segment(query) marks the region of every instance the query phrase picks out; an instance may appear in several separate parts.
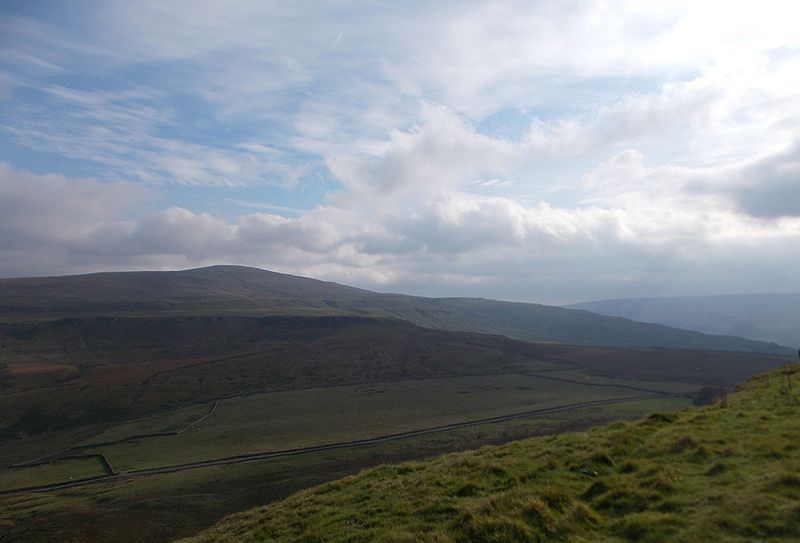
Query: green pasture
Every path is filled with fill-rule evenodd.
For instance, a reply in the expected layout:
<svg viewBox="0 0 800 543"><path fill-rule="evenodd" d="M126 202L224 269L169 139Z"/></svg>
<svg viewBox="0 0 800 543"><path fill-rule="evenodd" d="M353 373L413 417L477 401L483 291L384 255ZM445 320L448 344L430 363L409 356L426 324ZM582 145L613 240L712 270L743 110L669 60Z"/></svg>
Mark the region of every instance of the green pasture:
<svg viewBox="0 0 800 543"><path fill-rule="evenodd" d="M83 445L121 440L131 436L163 432L174 432L179 431L208 413L211 407L211 403L203 403L175 409L164 413L144 417L115 426L99 434L94 435L78 444Z"/></svg>
<svg viewBox="0 0 800 543"><path fill-rule="evenodd" d="M106 473L100 460L94 456L87 458L72 458L55 461L49 463L28 467L10 467L0 471L0 490L4 490L65 482L103 475Z"/></svg>
<svg viewBox="0 0 800 543"><path fill-rule="evenodd" d="M220 401L214 414L180 435L147 438L90 449L107 455L117 470L141 469L266 451L276 451L349 441L588 401L639 396L644 393L624 388L586 386L560 381L545 380L534 376L514 374L418 380L352 386L316 388L254 395ZM135 422L117 427L104 434L116 437L140 433L144 429L156 429L158 425ZM161 421L188 420L186 409L171 416L165 415ZM205 413L198 409L191 409L192 416ZM94 437L86 441L99 441Z"/></svg>

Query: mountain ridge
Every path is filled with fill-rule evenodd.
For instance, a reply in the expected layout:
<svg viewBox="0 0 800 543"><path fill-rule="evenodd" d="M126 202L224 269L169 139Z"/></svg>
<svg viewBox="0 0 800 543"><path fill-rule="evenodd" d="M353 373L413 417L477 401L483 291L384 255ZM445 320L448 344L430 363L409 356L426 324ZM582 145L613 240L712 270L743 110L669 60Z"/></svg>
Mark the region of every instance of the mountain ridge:
<svg viewBox="0 0 800 543"><path fill-rule="evenodd" d="M99 316L155 314L176 315L196 314L207 315L355 315L402 319L424 327L506 335L516 339L531 341L550 341L590 345L721 350L789 355L792 351L778 344L748 340L732 336L715 336L677 328L546 305L475 298L429 298L398 294L380 293L330 282L243 266L219 265L178 271L103 272L72 276L0 279L0 321L41 320L75 316Z"/></svg>

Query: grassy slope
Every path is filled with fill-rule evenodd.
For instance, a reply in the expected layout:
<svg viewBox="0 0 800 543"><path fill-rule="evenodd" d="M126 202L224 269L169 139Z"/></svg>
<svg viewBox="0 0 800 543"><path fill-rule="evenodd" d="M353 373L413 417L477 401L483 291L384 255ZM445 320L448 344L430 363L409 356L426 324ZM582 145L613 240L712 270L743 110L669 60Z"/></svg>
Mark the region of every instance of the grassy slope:
<svg viewBox="0 0 800 543"><path fill-rule="evenodd" d="M196 534L231 514L285 498L300 490L338 479L381 464L435 457L448 452L477 449L481 445L504 443L533 436L578 430L622 418L635 418L645 413L677 409L674 398L661 398L558 413L535 419L520 419L503 423L478 426L359 448L331 450L288 458L212 467L45 493L0 498L0 541L39 543L158 543Z"/></svg>
<svg viewBox="0 0 800 543"><path fill-rule="evenodd" d="M353 315L400 318L425 327L501 334L524 340L561 342L594 345L722 350L784 354L794 354L779 345L728 336L712 336L701 333L545 305L464 298L428 298L391 294L381 294L327 282L239 266L215 266L177 272L130 272L42 278L0 279L0 322L100 315L264 315L268 314L323 315Z"/></svg>
<svg viewBox="0 0 800 543"><path fill-rule="evenodd" d="M800 447L797 428L800 421L800 366L792 365L752 379L723 406L690 409L671 415L654 415L634 423L620 422L586 432L532 439L466 453L448 455L432 461L385 466L299 493L286 500L235 516L187 542L310 541L539 541L555 539L570 541L797 541L800 536Z"/></svg>

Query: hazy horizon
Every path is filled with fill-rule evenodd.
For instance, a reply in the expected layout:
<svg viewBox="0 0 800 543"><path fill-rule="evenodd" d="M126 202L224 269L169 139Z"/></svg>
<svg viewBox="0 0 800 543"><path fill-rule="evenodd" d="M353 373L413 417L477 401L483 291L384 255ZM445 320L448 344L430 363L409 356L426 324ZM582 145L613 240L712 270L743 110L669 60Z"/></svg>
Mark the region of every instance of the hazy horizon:
<svg viewBox="0 0 800 543"><path fill-rule="evenodd" d="M620 298L800 292L800 171L800 40L794 24L799 9L787 2L672 2L663 7L623 1L390 3L220 2L166 3L112 1L80 4L11 2L0 10L0 277L41 276L105 271L185 269L220 263L247 265L380 291L433 296L467 296L556 304Z"/></svg>

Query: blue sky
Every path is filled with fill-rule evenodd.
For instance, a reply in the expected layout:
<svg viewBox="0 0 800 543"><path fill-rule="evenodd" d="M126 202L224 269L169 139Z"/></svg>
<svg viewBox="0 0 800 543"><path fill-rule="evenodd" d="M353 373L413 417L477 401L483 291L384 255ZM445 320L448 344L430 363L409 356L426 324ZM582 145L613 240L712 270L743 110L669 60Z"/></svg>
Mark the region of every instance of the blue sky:
<svg viewBox="0 0 800 543"><path fill-rule="evenodd" d="M799 12L792 2L632 2L614 1L380 2L105 2L4 2L0 10L0 276L43 275L129 269L176 269L219 263L251 265L377 289L431 295L463 295L555 303L610 297L800 290L800 41L793 23Z"/></svg>

